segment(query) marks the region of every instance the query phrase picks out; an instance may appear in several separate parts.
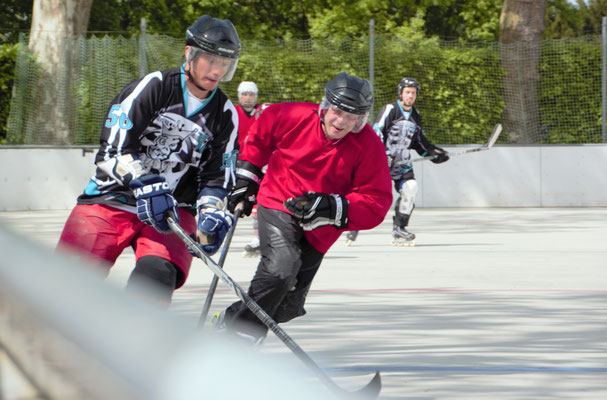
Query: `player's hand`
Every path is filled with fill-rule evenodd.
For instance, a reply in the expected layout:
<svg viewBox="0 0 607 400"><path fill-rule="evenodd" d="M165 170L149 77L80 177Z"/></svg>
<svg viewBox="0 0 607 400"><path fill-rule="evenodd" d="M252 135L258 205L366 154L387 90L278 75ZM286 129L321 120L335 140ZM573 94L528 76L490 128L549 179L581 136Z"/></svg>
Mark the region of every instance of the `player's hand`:
<svg viewBox="0 0 607 400"><path fill-rule="evenodd" d="M431 155L435 156L431 161L436 164L439 164L445 162L449 160L449 157L448 152L441 148L437 147L433 148L429 155Z"/></svg>
<svg viewBox="0 0 607 400"><path fill-rule="evenodd" d="M231 192L228 197L227 209L233 214L236 208L239 203L243 203L242 208L242 215L246 216L250 215L253 207L257 202L256 196L259 190L259 187L264 174L260 168L250 162L239 160L236 172L236 182Z"/></svg>
<svg viewBox="0 0 607 400"><path fill-rule="evenodd" d="M198 221L197 224L196 240L202 250L210 255L212 255L216 253L223 242L226 235L233 225L234 221L233 217L221 210L214 208L199 209Z"/></svg>
<svg viewBox="0 0 607 400"><path fill-rule="evenodd" d="M146 224L152 226L158 231L162 233L172 233L165 219L167 212L171 212L178 224L179 221L178 204L173 196L168 184L162 176L151 174L147 174L131 181L129 186L132 189L137 201L137 210L138 218Z"/></svg>
<svg viewBox="0 0 607 400"><path fill-rule="evenodd" d="M295 198L290 198L283 203L286 209L292 213L298 220L299 224L305 230L312 230L321 226L332 225L340 229L344 229L347 225L348 203L347 199L343 196L336 194L328 194L308 192Z"/></svg>

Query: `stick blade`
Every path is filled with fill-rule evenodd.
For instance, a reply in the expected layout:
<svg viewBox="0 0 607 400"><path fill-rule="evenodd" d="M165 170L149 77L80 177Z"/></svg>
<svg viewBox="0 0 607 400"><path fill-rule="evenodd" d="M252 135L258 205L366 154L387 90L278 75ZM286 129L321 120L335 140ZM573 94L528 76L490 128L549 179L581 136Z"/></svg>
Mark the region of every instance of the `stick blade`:
<svg viewBox="0 0 607 400"><path fill-rule="evenodd" d="M372 380L366 385L360 389L356 391L347 393L348 397L346 398L362 400L368 399L369 400L377 398L381 390L382 385L380 373L377 370Z"/></svg>
<svg viewBox="0 0 607 400"><path fill-rule="evenodd" d="M495 126L492 133L486 146L487 148L491 148L494 145L502 131L502 125L498 123Z"/></svg>

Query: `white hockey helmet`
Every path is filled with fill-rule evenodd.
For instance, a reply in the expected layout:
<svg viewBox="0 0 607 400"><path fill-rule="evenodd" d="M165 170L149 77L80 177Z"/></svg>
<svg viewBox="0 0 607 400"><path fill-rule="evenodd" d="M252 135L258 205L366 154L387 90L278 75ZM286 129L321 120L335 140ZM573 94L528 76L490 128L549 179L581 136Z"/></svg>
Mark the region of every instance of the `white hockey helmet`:
<svg viewBox="0 0 607 400"><path fill-rule="evenodd" d="M238 89L238 96L240 96L244 93L254 93L256 96L258 93L258 88L256 84L254 82L250 81L243 81L239 84Z"/></svg>

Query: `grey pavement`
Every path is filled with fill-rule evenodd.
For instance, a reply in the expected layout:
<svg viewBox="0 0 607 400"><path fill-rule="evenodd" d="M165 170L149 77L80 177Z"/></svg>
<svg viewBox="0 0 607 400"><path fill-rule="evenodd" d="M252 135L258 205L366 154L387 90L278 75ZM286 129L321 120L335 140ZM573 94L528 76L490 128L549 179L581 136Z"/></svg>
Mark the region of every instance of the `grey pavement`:
<svg viewBox="0 0 607 400"><path fill-rule="evenodd" d="M308 297L306 316L281 325L298 344L344 388L355 389L368 381L376 370L381 371L383 380L382 399L607 399L607 208L422 208L415 211L409 229L417 235L417 246L413 248L393 247L391 243L391 213L378 228L362 232L351 246L347 247L343 236L327 254ZM0 212L0 220L48 246L54 246L69 210L50 211ZM188 282L176 292L170 310L196 327L212 275L201 261L195 259ZM239 223L225 266L226 271L245 289L259 260L242 257L243 248L252 238L251 222L243 218ZM123 286L134 263L132 251L126 251L112 270L109 281ZM228 287L220 282L210 313L220 311L237 299ZM289 350L271 333L259 352L288 354Z"/></svg>

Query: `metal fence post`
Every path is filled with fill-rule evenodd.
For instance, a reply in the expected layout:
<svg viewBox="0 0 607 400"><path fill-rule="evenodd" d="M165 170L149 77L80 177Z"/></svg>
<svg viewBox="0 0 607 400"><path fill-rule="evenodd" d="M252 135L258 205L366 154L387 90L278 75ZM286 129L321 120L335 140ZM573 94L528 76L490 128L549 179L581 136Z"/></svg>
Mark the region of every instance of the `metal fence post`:
<svg viewBox="0 0 607 400"><path fill-rule="evenodd" d="M607 131L606 127L607 109L607 17L603 16L602 19L602 58L601 62L602 66L602 77L601 81L602 95L602 122L601 126L602 132L602 142L607 144Z"/></svg>
<svg viewBox="0 0 607 400"><path fill-rule="evenodd" d="M375 22L372 18L369 25L369 80L372 90L374 90L374 28Z"/></svg>
<svg viewBox="0 0 607 400"><path fill-rule="evenodd" d="M147 68L146 43L146 27L147 29L146 19L142 16L140 23L140 36L138 42L138 58L139 76L142 77L148 74Z"/></svg>

